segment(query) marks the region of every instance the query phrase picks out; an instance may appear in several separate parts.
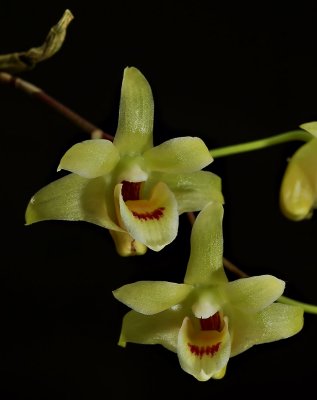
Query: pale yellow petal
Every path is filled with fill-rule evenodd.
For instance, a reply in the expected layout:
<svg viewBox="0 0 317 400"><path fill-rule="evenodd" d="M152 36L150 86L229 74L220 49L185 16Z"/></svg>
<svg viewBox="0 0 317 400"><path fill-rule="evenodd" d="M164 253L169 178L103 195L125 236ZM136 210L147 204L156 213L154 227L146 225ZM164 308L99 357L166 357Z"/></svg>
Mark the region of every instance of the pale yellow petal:
<svg viewBox="0 0 317 400"><path fill-rule="evenodd" d="M69 149L62 158L59 165L58 170L64 169L77 174L83 177L90 178L95 178L109 173L116 165L120 159L118 151L110 141L102 139L96 139L92 140L87 140L76 144Z"/></svg>
<svg viewBox="0 0 317 400"><path fill-rule="evenodd" d="M264 275L247 278L244 278L233 281L224 286L224 290L233 308L238 308L246 312L257 312L270 305L282 295L285 287L285 282L270 275Z"/></svg>
<svg viewBox="0 0 317 400"><path fill-rule="evenodd" d="M150 170L157 171L177 173L185 173L198 171L210 164L213 160L207 147L201 139L197 137L181 137L177 138L171 139L155 147L149 149L144 154L145 163Z"/></svg>
<svg viewBox="0 0 317 400"><path fill-rule="evenodd" d="M317 137L317 121L312 121L310 122L304 123L300 125L300 129L301 128L305 130L315 137Z"/></svg>
<svg viewBox="0 0 317 400"><path fill-rule="evenodd" d="M192 286L184 284L180 284L164 281L141 281L130 284L127 284L112 292L115 298L134 310L143 314L149 315L159 313L180 303L185 300L192 290Z"/></svg>

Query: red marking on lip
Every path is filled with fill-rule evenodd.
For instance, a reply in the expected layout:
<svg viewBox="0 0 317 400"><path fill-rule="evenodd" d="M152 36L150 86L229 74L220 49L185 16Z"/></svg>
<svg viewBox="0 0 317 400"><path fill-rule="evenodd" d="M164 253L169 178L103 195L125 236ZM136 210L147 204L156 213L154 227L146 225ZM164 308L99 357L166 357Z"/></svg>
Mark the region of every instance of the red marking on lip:
<svg viewBox="0 0 317 400"><path fill-rule="evenodd" d="M200 360L203 356L207 356L212 357L219 351L219 349L221 342L219 342L211 346L200 346L189 343L188 344L189 347L192 354L200 358Z"/></svg>
<svg viewBox="0 0 317 400"><path fill-rule="evenodd" d="M221 331L221 318L219 312L216 312L214 315L206 319L200 318L200 322L201 330L206 331L215 330L219 332Z"/></svg>
<svg viewBox="0 0 317 400"><path fill-rule="evenodd" d="M139 194L142 182L136 182L122 181L122 187L121 191L123 199L125 202L129 200L139 200Z"/></svg>
<svg viewBox="0 0 317 400"><path fill-rule="evenodd" d="M160 207L150 212L138 213L140 212L132 211L133 216L134 216L141 220L145 221L150 220L154 220L154 219L158 220L164 215L163 211L165 210L165 207Z"/></svg>

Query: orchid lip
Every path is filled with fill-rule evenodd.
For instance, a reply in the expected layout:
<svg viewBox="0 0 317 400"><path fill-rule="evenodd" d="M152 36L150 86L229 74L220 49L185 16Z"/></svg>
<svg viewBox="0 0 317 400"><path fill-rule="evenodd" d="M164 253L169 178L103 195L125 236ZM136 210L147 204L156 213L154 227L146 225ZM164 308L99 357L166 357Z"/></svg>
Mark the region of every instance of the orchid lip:
<svg viewBox="0 0 317 400"><path fill-rule="evenodd" d="M220 349L223 341L226 330L226 324L223 317L221 312L217 311L216 313L211 316L207 318L199 318L199 329L194 333L192 330L192 335L189 336L188 347L192 355L200 358L201 359L206 356L207 357L212 357L216 355Z"/></svg>
<svg viewBox="0 0 317 400"><path fill-rule="evenodd" d="M122 187L121 191L123 199L126 202L140 200L140 191L142 182L136 182L122 181ZM132 210L132 214L137 218L142 221L155 220L159 220L164 214L165 207L159 207L152 210L148 210L140 211Z"/></svg>

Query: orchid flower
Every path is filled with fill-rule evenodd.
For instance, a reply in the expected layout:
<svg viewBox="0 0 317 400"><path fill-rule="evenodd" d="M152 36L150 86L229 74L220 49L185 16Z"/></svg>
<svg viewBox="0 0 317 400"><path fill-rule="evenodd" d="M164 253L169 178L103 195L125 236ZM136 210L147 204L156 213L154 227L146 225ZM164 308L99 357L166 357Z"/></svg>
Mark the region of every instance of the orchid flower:
<svg viewBox="0 0 317 400"><path fill-rule="evenodd" d="M220 379L224 376L229 358L245 351L253 345L270 342L289 337L300 331L303 325L303 308L295 306L275 303L284 290L285 282L269 275L265 275L240 279L229 282L223 268L223 247L222 228L223 208L220 203L210 202L199 214L193 226L191 238L191 252L183 284L160 281L142 281L125 285L113 292L114 297L132 309L124 316L119 344L124 347L127 342L142 344L159 344L176 353L182 369L202 382L212 378Z"/></svg>
<svg viewBox="0 0 317 400"><path fill-rule="evenodd" d="M144 254L148 247L157 252L174 240L178 231L179 215L185 212L201 210L210 200L223 202L220 177L210 172L201 170L213 161L208 148L199 137L183 137L172 139L153 147L153 129L154 109L152 91L147 81L137 68L125 68L122 84L118 125L113 143L103 139L86 140L71 147L61 159L58 170L67 170L71 173L51 183L40 190L30 200L26 212L26 225L45 220L58 220L85 221L96 224L109 230L115 242L118 253L123 256L139 254Z"/></svg>
<svg viewBox="0 0 317 400"><path fill-rule="evenodd" d="M280 204L283 214L289 219L297 221L311 218L313 213L313 209L317 207L317 122L308 122L299 126L308 132L312 134L312 139L300 147L291 158L286 169L282 182L280 193Z"/></svg>

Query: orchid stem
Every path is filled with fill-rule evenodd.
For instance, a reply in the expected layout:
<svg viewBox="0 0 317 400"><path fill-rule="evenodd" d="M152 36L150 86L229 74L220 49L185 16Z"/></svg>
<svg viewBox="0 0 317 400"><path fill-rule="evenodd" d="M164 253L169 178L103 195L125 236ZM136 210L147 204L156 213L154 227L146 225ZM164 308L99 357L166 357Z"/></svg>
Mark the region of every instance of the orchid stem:
<svg viewBox="0 0 317 400"><path fill-rule="evenodd" d="M73 123L85 132L91 135L92 138L103 138L112 141L114 137L106 133L99 128L64 105L46 93L40 88L20 78L14 76L6 72L0 72L0 84L6 84L15 88L37 99L62 115Z"/></svg>
<svg viewBox="0 0 317 400"><path fill-rule="evenodd" d="M301 307L307 313L313 314L317 314L317 306L315 305L310 304L301 302L296 300L294 300L285 296L281 296L277 301L281 303L292 305L295 305ZM223 257L223 264L225 268L229 271L233 273L241 278L245 278L249 277L249 275L243 271L230 261L227 258ZM192 212L188 212L187 215L189 220L192 225L195 221L195 214Z"/></svg>
<svg viewBox="0 0 317 400"><path fill-rule="evenodd" d="M295 305L303 308L306 313L317 314L317 306L315 305L310 304L297 301L292 299L285 296L281 296L278 300L278 302L290 305Z"/></svg>
<svg viewBox="0 0 317 400"><path fill-rule="evenodd" d="M280 144L285 142L294 141L308 141L312 139L312 135L304 130L298 129L266 138L245 143L233 145L213 149L209 150L213 158L218 158L237 154L257 150L263 149L271 146Z"/></svg>

